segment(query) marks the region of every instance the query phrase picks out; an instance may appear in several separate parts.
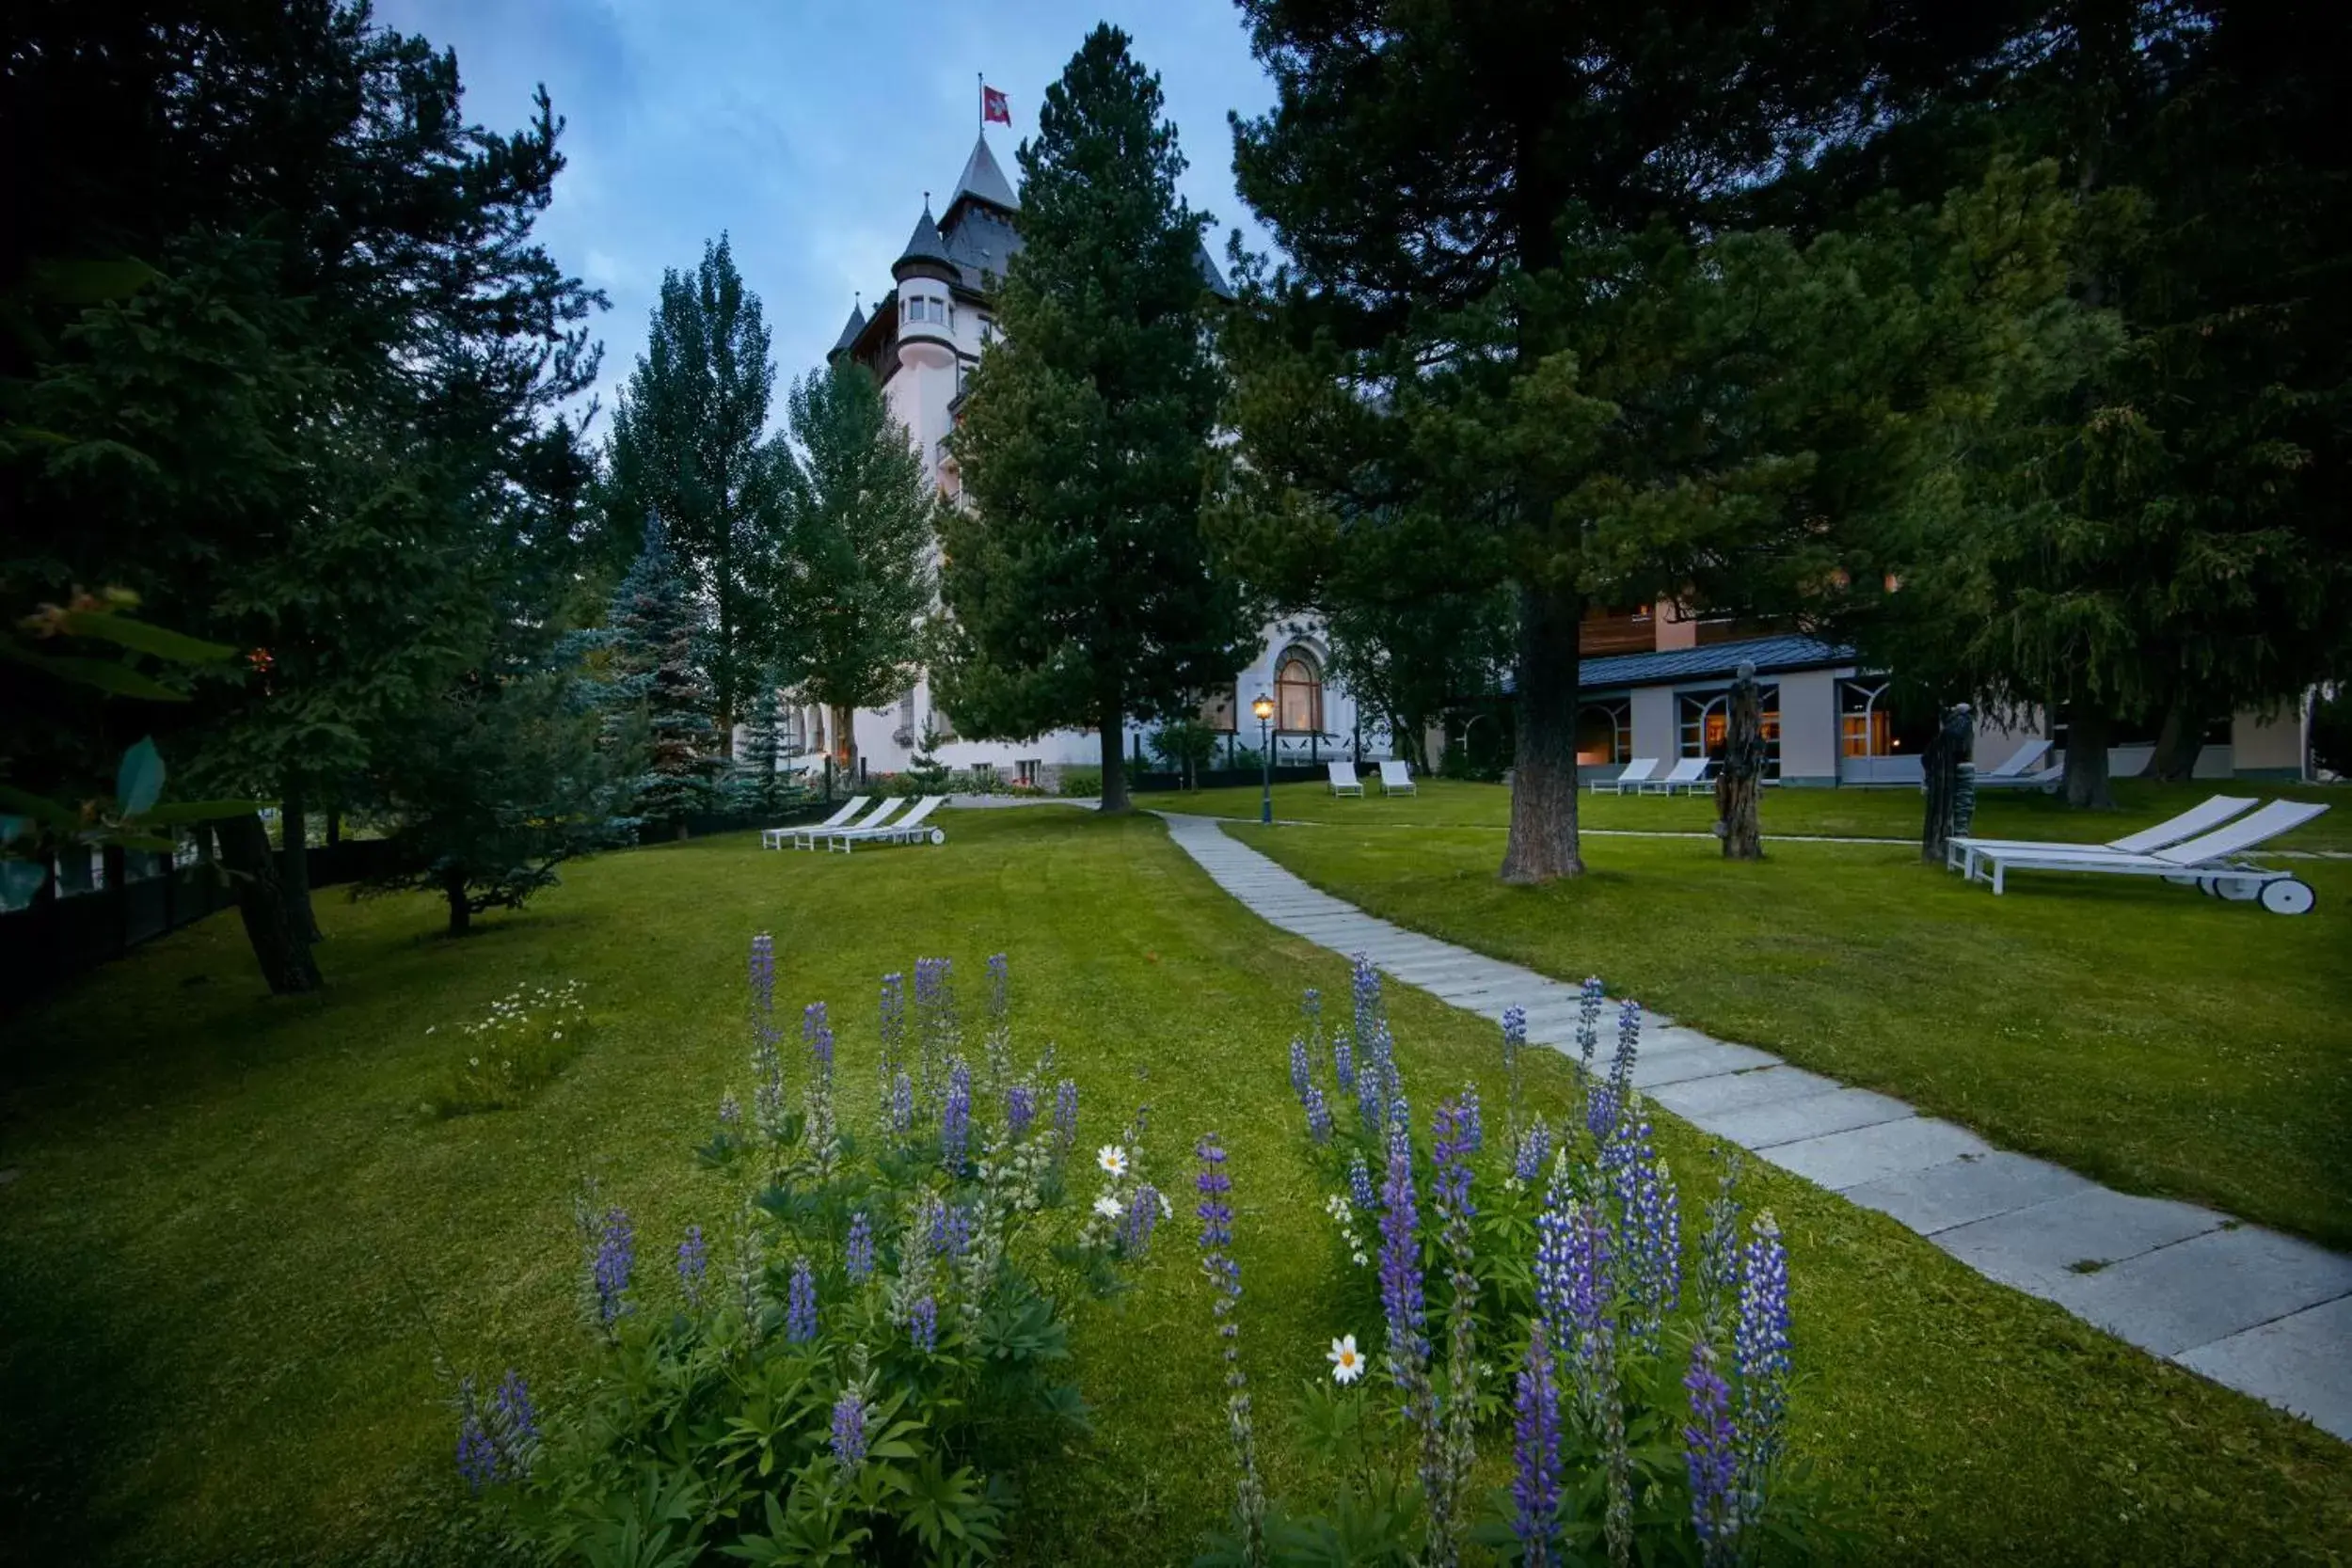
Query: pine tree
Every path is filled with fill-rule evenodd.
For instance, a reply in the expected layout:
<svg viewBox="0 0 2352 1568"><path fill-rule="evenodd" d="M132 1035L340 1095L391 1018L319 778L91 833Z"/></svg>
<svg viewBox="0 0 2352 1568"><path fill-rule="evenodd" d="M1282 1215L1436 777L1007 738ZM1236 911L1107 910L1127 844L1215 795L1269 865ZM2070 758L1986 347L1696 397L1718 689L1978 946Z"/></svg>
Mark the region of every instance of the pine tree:
<svg viewBox="0 0 2352 1568"><path fill-rule="evenodd" d="M930 562L940 508L910 436L893 418L871 372L847 358L793 383L786 399L791 446L783 458L801 690L828 710L834 740L833 761L844 778L855 775L854 710L890 703L914 680L923 619L932 607L935 580Z"/></svg>
<svg viewBox="0 0 2352 1568"><path fill-rule="evenodd" d="M1239 590L1213 573L1199 515L1221 381L1208 341L1200 236L1207 220L1176 197L1173 181L1184 166L1174 129L1163 120L1159 82L1131 56L1125 34L1103 24L1089 37L1044 99L1036 137L1022 146L1024 248L1010 260L996 318L1006 338L983 356L969 383L955 449L969 506L946 523L942 594L947 613L932 674L939 702L964 736L1020 738L1082 721L1099 732L1105 811L1127 806L1121 739L1127 715L1172 711L1188 696L1230 680L1253 650Z"/></svg>
<svg viewBox="0 0 2352 1568"><path fill-rule="evenodd" d="M798 789L780 769L785 760L785 698L772 676L757 686L745 710L742 736L729 789L732 807L772 818Z"/></svg>
<svg viewBox="0 0 2352 1568"><path fill-rule="evenodd" d="M617 403L609 447L608 506L618 534L647 515L660 518L674 552L711 611L707 663L713 723L722 755L731 755L735 724L766 671L789 662L791 624L780 602L783 535L778 453L765 432L774 374L760 300L743 285L723 233L691 275L666 270L644 354Z"/></svg>
<svg viewBox="0 0 2352 1568"><path fill-rule="evenodd" d="M713 783L720 768L710 713L710 689L696 659L698 618L683 565L668 547L666 529L658 518L649 518L639 556L614 594L610 616L615 696L642 712L646 738L644 766L633 789L637 816L686 837L688 818L710 808Z"/></svg>

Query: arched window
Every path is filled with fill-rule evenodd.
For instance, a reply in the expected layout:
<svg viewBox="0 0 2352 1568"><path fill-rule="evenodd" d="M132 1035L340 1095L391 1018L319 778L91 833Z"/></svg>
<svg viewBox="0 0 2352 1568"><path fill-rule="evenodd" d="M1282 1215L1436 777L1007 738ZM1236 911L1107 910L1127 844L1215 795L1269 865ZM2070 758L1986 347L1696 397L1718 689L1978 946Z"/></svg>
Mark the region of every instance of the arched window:
<svg viewBox="0 0 2352 1568"><path fill-rule="evenodd" d="M1578 763L1585 765L1605 765L1628 761L1630 756L1629 700L1619 698L1588 702L1580 707L1577 718L1576 749Z"/></svg>
<svg viewBox="0 0 2352 1568"><path fill-rule="evenodd" d="M1318 663L1305 649L1294 647L1282 655L1277 663L1276 683L1277 714L1276 728L1284 734L1320 734L1323 730L1322 684Z"/></svg>

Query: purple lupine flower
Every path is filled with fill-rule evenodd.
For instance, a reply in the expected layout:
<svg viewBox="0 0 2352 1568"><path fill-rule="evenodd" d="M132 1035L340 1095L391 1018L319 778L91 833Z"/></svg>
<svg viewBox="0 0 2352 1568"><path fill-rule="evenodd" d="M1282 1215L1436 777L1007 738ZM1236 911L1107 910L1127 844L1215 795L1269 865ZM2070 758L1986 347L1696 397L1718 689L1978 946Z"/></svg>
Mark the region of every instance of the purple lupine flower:
<svg viewBox="0 0 2352 1568"><path fill-rule="evenodd" d="M942 1163L951 1174L960 1173L965 1165L969 1140L971 1115L971 1076L967 1064L960 1055L953 1059L949 1071L947 1092L941 1118Z"/></svg>
<svg viewBox="0 0 2352 1568"><path fill-rule="evenodd" d="M1378 1197L1364 1156L1359 1149L1352 1155L1348 1177L1351 1202L1359 1213L1372 1213L1378 1208Z"/></svg>
<svg viewBox="0 0 2352 1568"><path fill-rule="evenodd" d="M740 1103L731 1092L723 1095L718 1109L718 1119L722 1129L731 1131L740 1124L742 1114Z"/></svg>
<svg viewBox="0 0 2352 1568"><path fill-rule="evenodd" d="M762 931L753 938L750 944L749 974L750 1001L755 1018L772 1013L775 971L772 936Z"/></svg>
<svg viewBox="0 0 2352 1568"><path fill-rule="evenodd" d="M1242 1520L1247 1561L1263 1561L1264 1499L1255 1462L1251 1404L1239 1356L1237 1309L1242 1291L1238 1264L1231 1253L1233 1213L1229 1196L1232 1182L1224 1169L1227 1155L1216 1132L1204 1134L1195 1148L1200 1165L1196 1180L1203 1269L1216 1290L1212 1308L1226 1367L1228 1428L1237 1462L1237 1509Z"/></svg>
<svg viewBox="0 0 2352 1568"><path fill-rule="evenodd" d="M1319 989L1308 988L1302 991L1300 1009L1309 1022L1311 1028L1319 1031L1321 1024L1321 998Z"/></svg>
<svg viewBox="0 0 2352 1568"><path fill-rule="evenodd" d="M1638 1001L1628 999L1620 1004L1617 1045L1611 1068L1611 1076L1613 1081L1629 1085L1635 1064L1642 1023L1642 1008Z"/></svg>
<svg viewBox="0 0 2352 1568"><path fill-rule="evenodd" d="M1385 1136L1388 1096L1378 1060L1368 1053L1358 1065L1357 1086L1359 1117L1364 1134L1367 1139Z"/></svg>
<svg viewBox="0 0 2352 1568"><path fill-rule="evenodd" d="M1581 1073L1588 1083L1592 1075L1597 1046L1598 1018L1605 995L1603 984L1598 976L1591 976L1583 982L1580 991L1577 1038Z"/></svg>
<svg viewBox="0 0 2352 1568"><path fill-rule="evenodd" d="M1073 1081L1064 1078L1057 1085L1053 1122L1057 1139L1064 1152L1073 1146L1077 1135L1079 1108L1078 1090Z"/></svg>
<svg viewBox="0 0 2352 1568"><path fill-rule="evenodd" d="M907 1004L904 974L894 971L883 975L881 984L879 1029L881 1046L879 1082L884 1117L888 1118L892 1112L892 1095L904 1055L907 1015Z"/></svg>
<svg viewBox="0 0 2352 1568"><path fill-rule="evenodd" d="M1471 1178L1468 1156L1477 1148L1478 1135L1475 1094L1466 1091L1464 1095L1440 1103L1433 1123L1433 1200L1443 1214L1470 1217L1474 1213L1470 1196Z"/></svg>
<svg viewBox="0 0 2352 1568"><path fill-rule="evenodd" d="M628 1291L634 1253L632 1227L626 1212L617 1207L608 1210L592 1268L592 1281L602 1323L608 1327L630 1309L625 1296Z"/></svg>
<svg viewBox="0 0 2352 1568"><path fill-rule="evenodd" d="M833 1407L831 1420L831 1447L834 1458L844 1470L854 1471L865 1461L867 1446L867 1409L858 1392L852 1388L844 1390Z"/></svg>
<svg viewBox="0 0 2352 1568"><path fill-rule="evenodd" d="M1120 1214L1116 1238L1128 1258L1139 1258L1147 1251L1154 1228L1160 1217L1163 1199L1157 1189L1146 1181L1137 1185Z"/></svg>
<svg viewBox="0 0 2352 1568"><path fill-rule="evenodd" d="M968 1250L973 1232L973 1214L964 1204L934 1203L930 1211L930 1241L933 1252L952 1263L960 1261Z"/></svg>
<svg viewBox="0 0 2352 1568"><path fill-rule="evenodd" d="M1550 1157L1550 1135L1548 1124L1537 1118L1520 1138L1514 1155L1513 1174L1519 1181L1532 1183L1539 1180Z"/></svg>
<svg viewBox="0 0 2352 1568"><path fill-rule="evenodd" d="M780 1034L773 1020L773 995L775 973L772 937L763 931L752 938L749 963L750 1006L754 1040L753 1062L755 1079L754 1117L762 1131L773 1134L782 1125L786 1110L783 1066L778 1048Z"/></svg>
<svg viewBox="0 0 2352 1568"><path fill-rule="evenodd" d="M1753 1238L1741 1255L1739 1311L1733 1348L1740 1384L1740 1423L1743 1454L1741 1489L1749 1497L1748 1513L1757 1513L1765 1479L1779 1454L1790 1369L1787 1254L1773 1215L1767 1210L1754 1222Z"/></svg>
<svg viewBox="0 0 2352 1568"><path fill-rule="evenodd" d="M469 1487L476 1496L499 1478L498 1451L484 1422L475 1397L472 1378L461 1379L459 1397L460 1416L455 1452L456 1468Z"/></svg>
<svg viewBox="0 0 2352 1568"><path fill-rule="evenodd" d="M1335 1032L1332 1046L1336 1081L1341 1091L1349 1094L1357 1093L1357 1072L1351 1042L1348 1034L1343 1029Z"/></svg>
<svg viewBox="0 0 2352 1568"><path fill-rule="evenodd" d="M874 1240L870 1221L864 1209L853 1212L848 1230L844 1246L846 1273L851 1285L863 1285L871 1278L874 1268Z"/></svg>
<svg viewBox="0 0 2352 1568"><path fill-rule="evenodd" d="M1391 1374L1400 1388L1411 1391L1415 1370L1424 1365L1428 1353L1416 1201L1408 1140L1400 1134L1391 1139L1380 1226L1383 1242L1380 1264L1382 1297L1388 1328L1388 1357Z"/></svg>
<svg viewBox="0 0 2352 1568"><path fill-rule="evenodd" d="M808 1259L802 1257L795 1259L788 1285L786 1326L787 1341L795 1343L805 1343L815 1339L818 1333L818 1307L815 1275Z"/></svg>
<svg viewBox="0 0 2352 1568"><path fill-rule="evenodd" d="M693 1225L689 1227L677 1249L676 1267L690 1306L699 1306L699 1295L707 1262L707 1250L700 1227Z"/></svg>
<svg viewBox="0 0 2352 1568"><path fill-rule="evenodd" d="M1002 1021L1007 1017L1009 1010L1009 958L1007 954L1001 952L990 957L985 962L991 988L989 1007L991 1018Z"/></svg>
<svg viewBox="0 0 2352 1568"><path fill-rule="evenodd" d="M1333 1123L1328 1104L1320 1086L1311 1083L1307 1086L1305 1104L1308 1125L1312 1140L1319 1146L1328 1144L1333 1132Z"/></svg>
<svg viewBox="0 0 2352 1568"><path fill-rule="evenodd" d="M1621 1114L1601 1151L1601 1166L1617 1199L1621 1230L1614 1243L1636 1337L1646 1350L1656 1351L1664 1318L1679 1301L1680 1243L1678 1200L1666 1169L1655 1152L1650 1121L1635 1106Z"/></svg>
<svg viewBox="0 0 2352 1568"><path fill-rule="evenodd" d="M826 1004L819 1001L812 1003L804 1009L803 1037L809 1048L813 1063L819 1074L830 1076L834 1064L834 1035L828 1023Z"/></svg>
<svg viewBox="0 0 2352 1568"><path fill-rule="evenodd" d="M1703 1337L1693 1341L1690 1370L1683 1381L1691 1398L1692 1422L1682 1429L1692 1499L1692 1521L1702 1545L1704 1560L1708 1565L1735 1562L1740 1520L1735 1484L1738 1461L1736 1435L1729 1413L1729 1392L1716 1367L1715 1347Z"/></svg>
<svg viewBox="0 0 2352 1568"><path fill-rule="evenodd" d="M1537 1224L1536 1294L1540 1313L1551 1324L1562 1350L1573 1353L1581 1366L1591 1366L1613 1332L1608 1315L1611 1294L1611 1247L1608 1227L1590 1206L1579 1204L1565 1180L1554 1182Z"/></svg>
<svg viewBox="0 0 2352 1568"><path fill-rule="evenodd" d="M537 1416L526 1383L517 1371L508 1369L492 1400L489 1423L501 1475L507 1479L525 1479L530 1473L536 1451L539 1431Z"/></svg>
<svg viewBox="0 0 2352 1568"><path fill-rule="evenodd" d="M1006 1090L1006 1121L1009 1137L1016 1142L1025 1137L1035 1121L1037 1111L1037 1099L1035 1090L1027 1085L1014 1084Z"/></svg>
<svg viewBox="0 0 2352 1568"><path fill-rule="evenodd" d="M1351 958L1351 985L1356 1037L1360 1041L1369 1040L1382 1013L1381 978L1378 971L1365 954L1359 952Z"/></svg>
<svg viewBox="0 0 2352 1568"><path fill-rule="evenodd" d="M1302 1038L1295 1037L1290 1046L1290 1080L1295 1094L1303 1101L1312 1083L1309 1055L1306 1044Z"/></svg>
<svg viewBox="0 0 2352 1568"><path fill-rule="evenodd" d="M902 1070L897 1073L892 1083L888 1107L889 1127L893 1135L903 1138L912 1132L914 1109L913 1085L908 1073Z"/></svg>
<svg viewBox="0 0 2352 1568"><path fill-rule="evenodd" d="M935 1350L937 1342L937 1306L932 1296L925 1294L914 1301L909 1310L908 1329L911 1341L928 1355Z"/></svg>
<svg viewBox="0 0 2352 1568"><path fill-rule="evenodd" d="M1561 1429L1558 1390L1545 1323L1539 1318L1531 1323L1529 1346L1516 1383L1515 1463L1513 1531L1522 1545L1520 1561L1528 1568L1548 1568L1558 1528Z"/></svg>
<svg viewBox="0 0 2352 1568"><path fill-rule="evenodd" d="M1507 1069L1516 1066L1519 1053L1526 1041L1526 1013L1523 1007L1515 1005L1505 1008L1502 1021L1504 1060Z"/></svg>
<svg viewBox="0 0 2352 1568"><path fill-rule="evenodd" d="M934 1106L944 1091L945 1062L959 1036L951 977L952 961L946 958L918 958L915 969L914 1015L921 1053L921 1092L927 1110Z"/></svg>

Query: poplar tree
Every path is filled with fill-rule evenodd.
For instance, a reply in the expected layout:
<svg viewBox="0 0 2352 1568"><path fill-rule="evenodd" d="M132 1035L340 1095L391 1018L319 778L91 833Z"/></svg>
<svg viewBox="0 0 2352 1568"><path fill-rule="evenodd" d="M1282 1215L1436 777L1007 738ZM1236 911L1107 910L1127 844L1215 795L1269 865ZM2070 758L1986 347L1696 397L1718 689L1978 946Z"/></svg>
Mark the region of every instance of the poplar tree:
<svg viewBox="0 0 2352 1568"><path fill-rule="evenodd" d="M650 322L647 345L616 404L609 448L608 508L616 533L626 537L647 515L660 518L675 557L688 570L708 625L705 651L713 721L722 755L732 756L734 727L765 672L779 660L779 639L791 630L778 596L783 525L777 455L766 433L774 374L761 302L743 283L723 233L690 275L668 269Z"/></svg>
<svg viewBox="0 0 2352 1568"><path fill-rule="evenodd" d="M848 777L856 771L854 710L892 702L915 680L924 619L932 607L936 580L931 566L940 506L910 435L890 414L879 385L866 367L846 358L792 383L786 398L790 446L782 458L800 688L827 710L836 767Z"/></svg>
<svg viewBox="0 0 2352 1568"><path fill-rule="evenodd" d="M982 356L968 384L961 426L952 442L969 508L951 513L944 529L943 633L931 672L938 702L967 736L1018 738L1080 723L1098 731L1105 811L1127 808L1121 736L1128 715L1168 712L1233 676L1253 650L1240 590L1214 573L1199 518L1222 378L1211 352L1200 235L1208 220L1177 197L1174 181L1184 166L1156 78L1132 57L1126 35L1105 24L1092 32L1043 99L1037 137L1023 144L1022 249L1011 258L997 305L1002 340Z"/></svg>

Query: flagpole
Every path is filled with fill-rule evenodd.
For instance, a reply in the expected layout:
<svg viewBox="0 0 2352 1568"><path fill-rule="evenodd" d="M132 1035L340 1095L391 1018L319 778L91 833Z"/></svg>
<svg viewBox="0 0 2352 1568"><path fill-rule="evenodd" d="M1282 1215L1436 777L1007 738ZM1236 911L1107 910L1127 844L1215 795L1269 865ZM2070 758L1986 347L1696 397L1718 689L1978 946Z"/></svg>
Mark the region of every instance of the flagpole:
<svg viewBox="0 0 2352 1568"><path fill-rule="evenodd" d="M985 86L985 71L976 72L976 84L978 89L979 133L984 138L986 122Z"/></svg>

